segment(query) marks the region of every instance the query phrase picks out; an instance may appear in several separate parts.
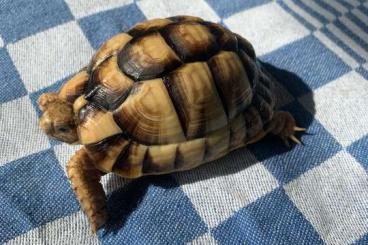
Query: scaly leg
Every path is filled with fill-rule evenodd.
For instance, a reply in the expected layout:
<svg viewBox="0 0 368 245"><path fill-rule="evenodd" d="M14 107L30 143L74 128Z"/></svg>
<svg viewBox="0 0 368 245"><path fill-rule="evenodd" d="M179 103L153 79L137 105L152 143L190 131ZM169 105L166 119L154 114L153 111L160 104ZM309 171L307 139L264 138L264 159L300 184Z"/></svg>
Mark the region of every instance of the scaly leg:
<svg viewBox="0 0 368 245"><path fill-rule="evenodd" d="M89 219L91 226L92 232L95 233L97 229L104 225L107 219L106 202L106 195L100 182L101 176L101 172L97 169L88 155L84 147L75 153L75 154L70 160L67 165L67 173L73 189L81 205L82 209Z"/></svg>
<svg viewBox="0 0 368 245"><path fill-rule="evenodd" d="M294 143L301 144L302 142L293 135L297 131L303 131L307 130L305 128L301 128L296 126L295 120L292 115L288 112L282 111L276 111L274 115L273 119L268 130L272 133L280 137L288 147L289 145L288 139L292 140Z"/></svg>

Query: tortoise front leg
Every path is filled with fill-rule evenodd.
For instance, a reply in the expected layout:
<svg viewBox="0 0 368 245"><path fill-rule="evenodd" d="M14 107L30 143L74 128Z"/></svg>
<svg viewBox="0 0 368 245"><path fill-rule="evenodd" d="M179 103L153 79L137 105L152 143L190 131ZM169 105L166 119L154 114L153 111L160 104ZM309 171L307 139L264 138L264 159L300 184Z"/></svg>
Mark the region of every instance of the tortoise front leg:
<svg viewBox="0 0 368 245"><path fill-rule="evenodd" d="M95 166L92 160L88 155L85 148L83 148L78 151L75 154L70 160L67 165L67 173L73 189L81 205L82 209L89 219L91 226L93 232L94 232L103 225L104 225L107 219L106 202L106 195L100 182L101 177L101 173Z"/></svg>

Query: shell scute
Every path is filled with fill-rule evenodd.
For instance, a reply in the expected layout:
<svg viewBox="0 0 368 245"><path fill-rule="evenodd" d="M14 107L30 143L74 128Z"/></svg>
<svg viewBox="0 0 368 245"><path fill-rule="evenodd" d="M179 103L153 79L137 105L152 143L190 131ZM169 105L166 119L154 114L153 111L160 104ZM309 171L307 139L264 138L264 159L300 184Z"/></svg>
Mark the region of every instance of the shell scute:
<svg viewBox="0 0 368 245"><path fill-rule="evenodd" d="M140 142L148 144L164 144L185 141L186 139L174 107L161 78L147 81L135 84L130 94L121 106L114 111L114 117L119 126L127 131L127 133Z"/></svg>
<svg viewBox="0 0 368 245"><path fill-rule="evenodd" d="M188 63L164 77L165 84L185 132L187 139L202 137L207 133L218 129L227 125L227 117L220 99L208 65L204 62L196 62L194 63Z"/></svg>
<svg viewBox="0 0 368 245"><path fill-rule="evenodd" d="M118 55L118 65L123 72L135 80L146 80L159 77L168 71L170 71L180 66L182 62L171 48L167 44L159 32L154 32L135 39L127 44Z"/></svg>

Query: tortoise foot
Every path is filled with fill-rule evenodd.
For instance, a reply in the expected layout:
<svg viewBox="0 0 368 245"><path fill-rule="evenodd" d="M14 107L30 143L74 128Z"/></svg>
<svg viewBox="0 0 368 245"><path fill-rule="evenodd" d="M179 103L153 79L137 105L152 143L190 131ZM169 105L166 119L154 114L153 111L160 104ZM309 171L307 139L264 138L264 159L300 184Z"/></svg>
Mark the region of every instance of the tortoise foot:
<svg viewBox="0 0 368 245"><path fill-rule="evenodd" d="M299 139L295 137L294 133L296 132L300 132L307 131L305 130L307 129L296 126L296 123L294 118L289 112L281 111L277 111L274 115L273 119L271 123L271 128L270 132L275 135L279 136L282 140L286 146L290 147L289 139L290 140L297 144L303 144Z"/></svg>

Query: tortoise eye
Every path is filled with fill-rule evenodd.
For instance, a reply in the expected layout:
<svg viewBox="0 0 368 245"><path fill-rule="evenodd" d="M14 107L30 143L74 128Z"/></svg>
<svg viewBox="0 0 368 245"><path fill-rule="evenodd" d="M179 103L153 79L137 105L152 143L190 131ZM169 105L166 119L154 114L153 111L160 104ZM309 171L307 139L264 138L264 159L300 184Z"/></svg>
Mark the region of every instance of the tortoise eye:
<svg viewBox="0 0 368 245"><path fill-rule="evenodd" d="M60 126L62 127L58 127L57 130L58 131L62 133L65 133L69 131L69 128L64 126Z"/></svg>

